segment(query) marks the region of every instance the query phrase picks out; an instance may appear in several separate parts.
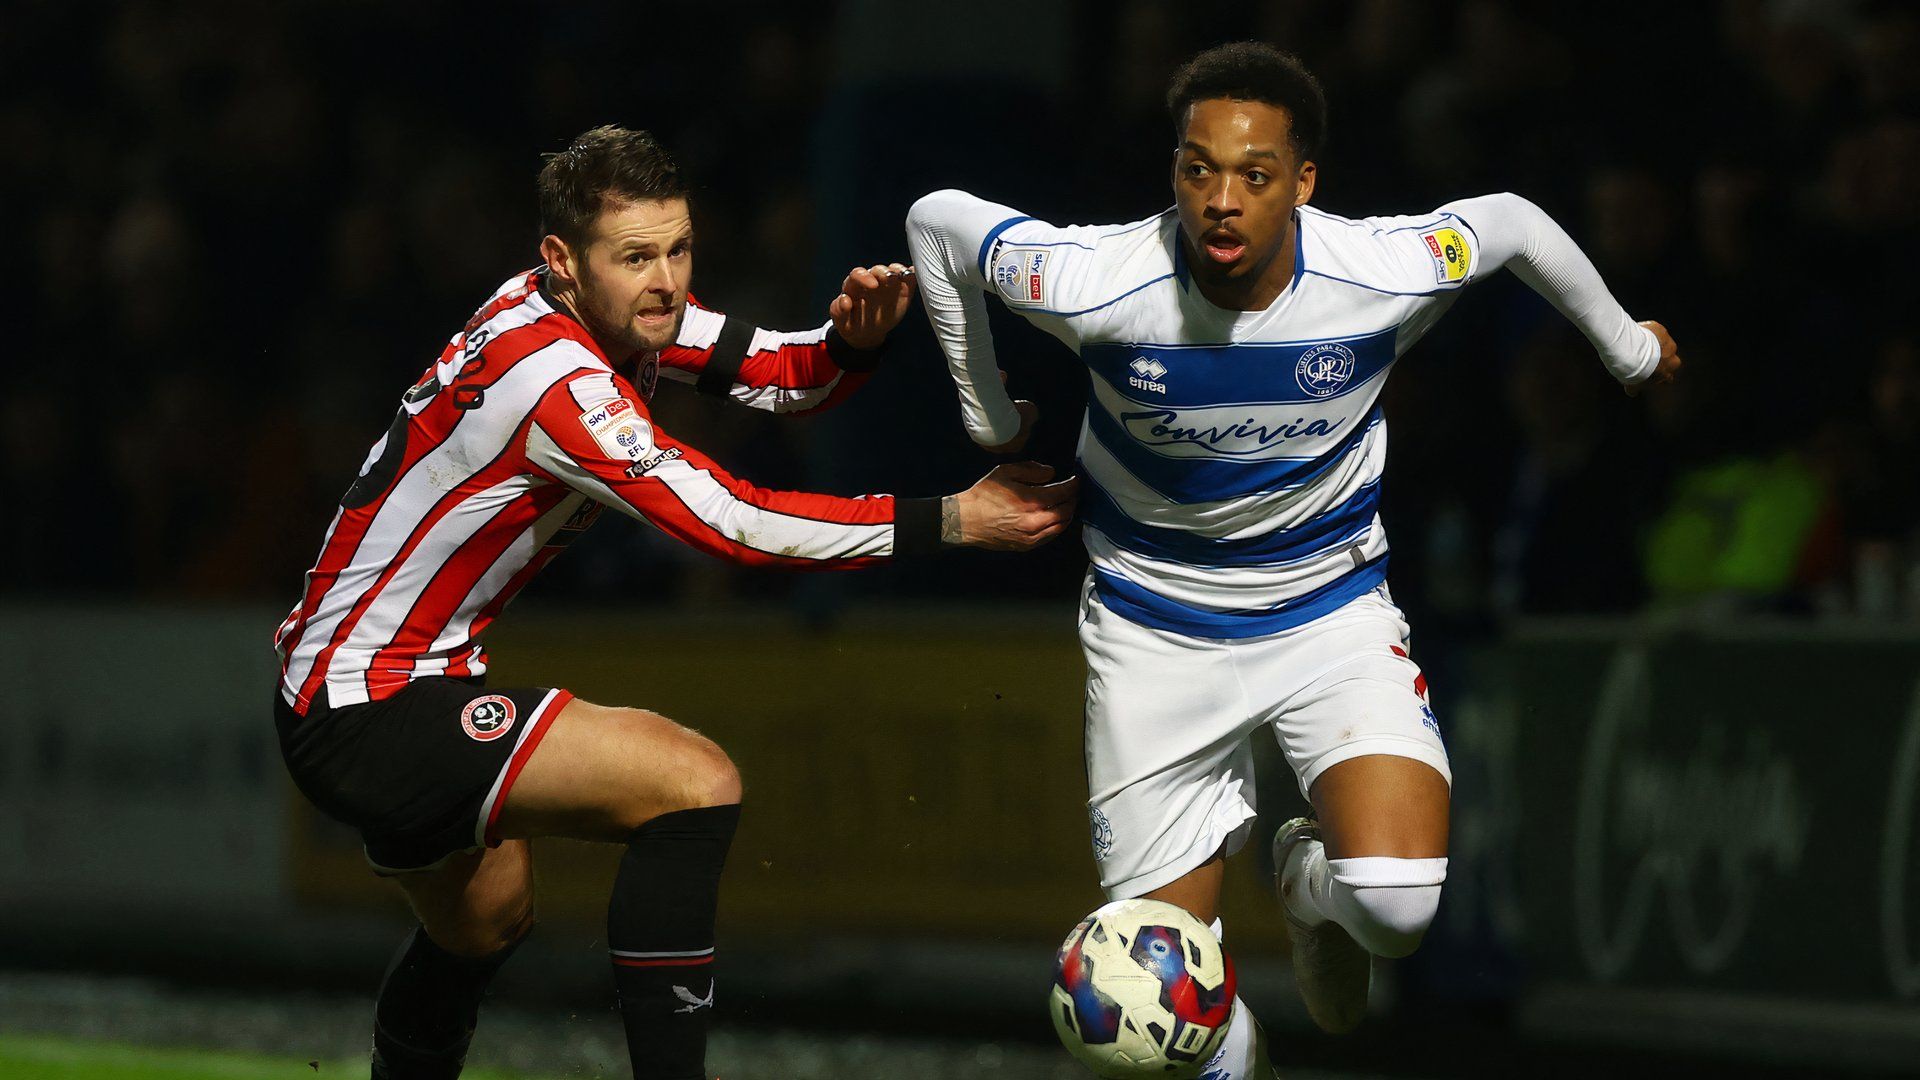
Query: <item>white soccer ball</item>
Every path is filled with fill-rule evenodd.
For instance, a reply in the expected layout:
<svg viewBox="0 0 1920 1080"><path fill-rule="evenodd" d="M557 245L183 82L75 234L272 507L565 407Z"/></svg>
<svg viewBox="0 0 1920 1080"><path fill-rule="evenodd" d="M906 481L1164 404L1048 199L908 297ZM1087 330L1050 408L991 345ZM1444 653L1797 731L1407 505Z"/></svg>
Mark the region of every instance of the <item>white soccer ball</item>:
<svg viewBox="0 0 1920 1080"><path fill-rule="evenodd" d="M1186 910L1161 901L1137 899L1112 902L1094 911L1069 934L1058 953L1049 1009L1057 1032L1066 1049L1104 1080L1154 1077L1193 1080L1224 1042L1237 988L1232 961L1209 928Z"/></svg>

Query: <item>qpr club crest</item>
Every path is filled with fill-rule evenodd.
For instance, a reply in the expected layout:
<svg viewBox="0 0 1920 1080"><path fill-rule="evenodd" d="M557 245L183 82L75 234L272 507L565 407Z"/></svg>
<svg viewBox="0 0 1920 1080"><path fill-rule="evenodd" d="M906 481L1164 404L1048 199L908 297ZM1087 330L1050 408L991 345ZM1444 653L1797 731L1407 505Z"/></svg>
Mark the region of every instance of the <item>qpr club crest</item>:
<svg viewBox="0 0 1920 1080"><path fill-rule="evenodd" d="M1111 853L1113 842L1113 834L1110 821L1100 808L1090 808L1090 821L1093 852L1096 860L1104 860Z"/></svg>
<svg viewBox="0 0 1920 1080"><path fill-rule="evenodd" d="M461 715L462 727L471 738L483 742L494 740L505 734L512 726L516 717L516 709L511 699L502 695L487 695L469 702L464 708Z"/></svg>
<svg viewBox="0 0 1920 1080"><path fill-rule="evenodd" d="M1340 343L1326 343L1311 346L1302 353L1296 365L1296 381L1304 392L1315 398L1329 397L1345 388L1352 377L1356 366L1356 359L1353 351Z"/></svg>

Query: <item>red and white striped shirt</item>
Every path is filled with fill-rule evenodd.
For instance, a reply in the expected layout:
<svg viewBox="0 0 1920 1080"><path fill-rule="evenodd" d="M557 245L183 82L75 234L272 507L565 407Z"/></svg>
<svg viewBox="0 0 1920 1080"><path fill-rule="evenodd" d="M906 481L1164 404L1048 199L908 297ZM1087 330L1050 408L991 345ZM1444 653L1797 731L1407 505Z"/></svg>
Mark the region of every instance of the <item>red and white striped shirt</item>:
<svg viewBox="0 0 1920 1080"><path fill-rule="evenodd" d="M842 399L865 379L855 353L825 327L790 335L757 329L690 302L676 344L642 361L636 373L641 389L614 368L584 328L541 293L538 270L515 276L491 297L404 400L390 430L374 447L331 524L301 600L275 633L283 697L303 715L323 687L333 707L387 698L419 676L477 676L486 670L480 635L517 592L606 506L613 506L711 554L748 564L809 568L857 568L896 554L896 508L930 519L911 535L935 535L933 502L879 495L850 498L763 490L738 479L653 425L647 405L657 372L759 408L785 412L824 408Z"/></svg>

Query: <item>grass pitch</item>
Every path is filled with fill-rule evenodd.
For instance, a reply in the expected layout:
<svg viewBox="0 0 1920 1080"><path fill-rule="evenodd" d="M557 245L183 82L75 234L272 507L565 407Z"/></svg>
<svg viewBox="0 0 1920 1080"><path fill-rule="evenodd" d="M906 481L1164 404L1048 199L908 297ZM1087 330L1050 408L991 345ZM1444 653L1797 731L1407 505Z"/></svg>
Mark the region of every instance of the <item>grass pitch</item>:
<svg viewBox="0 0 1920 1080"><path fill-rule="evenodd" d="M366 1080L368 1065L363 1059L309 1062L249 1053L91 1043L64 1037L0 1035L0 1078L7 1080ZM531 1074L472 1068L463 1074L464 1080L550 1080Z"/></svg>

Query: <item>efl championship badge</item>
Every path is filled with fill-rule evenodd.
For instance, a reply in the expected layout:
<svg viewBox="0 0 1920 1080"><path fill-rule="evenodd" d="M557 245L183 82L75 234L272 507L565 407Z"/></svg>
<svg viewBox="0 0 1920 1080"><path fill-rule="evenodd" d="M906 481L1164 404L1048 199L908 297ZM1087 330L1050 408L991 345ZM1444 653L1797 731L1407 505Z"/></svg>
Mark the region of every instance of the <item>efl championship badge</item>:
<svg viewBox="0 0 1920 1080"><path fill-rule="evenodd" d="M1045 249L1035 248L1009 247L999 250L993 261L993 281L1006 304L1023 307L1038 307L1043 305L1047 297L1045 279L1049 254Z"/></svg>
<svg viewBox="0 0 1920 1080"><path fill-rule="evenodd" d="M632 403L623 397L616 397L582 413L579 420L599 447L608 457L634 464L654 455L653 428L649 421L640 414Z"/></svg>
<svg viewBox="0 0 1920 1080"><path fill-rule="evenodd" d="M504 735L513 725L516 715L516 709L511 699L502 695L487 695L469 702L462 711L461 718L462 727L471 738L483 742L491 741Z"/></svg>
<svg viewBox="0 0 1920 1080"><path fill-rule="evenodd" d="M1462 233L1450 226L1421 232L1421 239L1435 265L1437 285L1463 280L1471 268L1471 251Z"/></svg>
<svg viewBox="0 0 1920 1080"><path fill-rule="evenodd" d="M1303 391L1315 398L1328 398L1343 389L1351 379L1356 365L1355 354L1347 347L1337 342L1313 345L1302 353L1296 364L1296 381Z"/></svg>

